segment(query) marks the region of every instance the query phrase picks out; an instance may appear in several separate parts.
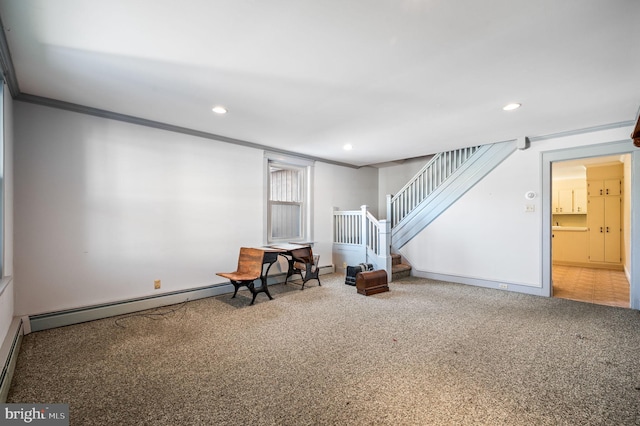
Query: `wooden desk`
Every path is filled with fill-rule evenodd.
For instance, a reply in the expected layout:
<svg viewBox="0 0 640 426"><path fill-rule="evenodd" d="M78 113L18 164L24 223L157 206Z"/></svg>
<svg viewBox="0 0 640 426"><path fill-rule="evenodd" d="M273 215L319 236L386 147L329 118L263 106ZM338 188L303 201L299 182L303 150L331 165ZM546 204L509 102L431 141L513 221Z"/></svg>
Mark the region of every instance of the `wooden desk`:
<svg viewBox="0 0 640 426"><path fill-rule="evenodd" d="M263 271L260 276L261 285L258 289L251 283L246 285L253 295L252 305L257 294L264 291L271 301L273 299L269 292L267 280L270 269L278 260L278 256L282 256L287 259L288 265L287 275L285 279L285 285L289 277L300 272L294 267L294 263L299 259L292 254L297 251L304 250L307 256L311 256L311 247L307 244L302 244L289 243L285 244L279 244L263 247L258 247L263 253L262 263L263 267ZM238 287L245 284L235 285L236 287L233 298L236 295ZM302 288L304 289L304 283L308 280L303 277L303 284ZM264 265L267 265L266 270L264 270Z"/></svg>
<svg viewBox="0 0 640 426"><path fill-rule="evenodd" d="M307 281L315 279L320 283L318 266L315 263L313 254L310 243L288 243L286 244L277 244L268 247L277 250L282 250L277 254L286 258L288 262L288 266L287 275L285 279L285 285L289 278L295 274L299 274L303 281L301 290L303 290Z"/></svg>
<svg viewBox="0 0 640 426"><path fill-rule="evenodd" d="M307 280L317 278L317 267L314 275L307 273L303 276L300 269L305 267L298 265L302 258L308 258L312 259L311 247L307 245L287 244L264 247L253 248L241 247L240 252L237 270L234 272L224 273L217 273L217 275L228 278L235 289L232 298L235 298L240 287L246 286L253 295L251 305L254 303L257 294L263 292L272 300L273 298L269 292L267 280L270 269L278 260L278 256L283 256L288 261L288 270L285 285L289 277L297 273L301 275L303 279L303 283L302 290ZM255 281L259 278L261 282L260 287L255 287Z"/></svg>

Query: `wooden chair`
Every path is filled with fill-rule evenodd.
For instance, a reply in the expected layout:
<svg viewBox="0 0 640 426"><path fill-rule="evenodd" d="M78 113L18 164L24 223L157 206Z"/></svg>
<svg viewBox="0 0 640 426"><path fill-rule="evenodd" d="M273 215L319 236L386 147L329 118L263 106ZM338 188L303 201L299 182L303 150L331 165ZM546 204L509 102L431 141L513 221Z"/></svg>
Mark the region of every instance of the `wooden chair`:
<svg viewBox="0 0 640 426"><path fill-rule="evenodd" d="M311 247L301 247L303 248L291 250L292 262L291 266L292 268L291 275L295 274L299 274L303 281L301 290L303 290L306 282L313 279L317 280L319 285L322 286L319 277L319 255L313 255Z"/></svg>
<svg viewBox="0 0 640 426"><path fill-rule="evenodd" d="M253 305L257 294L261 292L265 292L271 301L273 299L268 290L266 280L262 280L262 272L264 251L259 249L253 248L242 247L239 254L237 270L234 272L215 274L229 279L234 286L235 290L232 298L235 298L239 288L244 285L249 289L253 296L250 306ZM261 288L256 289L254 281L260 278L262 282Z"/></svg>

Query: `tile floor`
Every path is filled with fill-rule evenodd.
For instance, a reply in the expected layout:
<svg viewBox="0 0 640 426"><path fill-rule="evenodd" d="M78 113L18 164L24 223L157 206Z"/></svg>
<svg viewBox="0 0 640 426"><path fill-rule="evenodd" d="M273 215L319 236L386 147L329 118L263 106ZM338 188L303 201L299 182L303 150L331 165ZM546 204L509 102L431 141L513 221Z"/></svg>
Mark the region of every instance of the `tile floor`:
<svg viewBox="0 0 640 426"><path fill-rule="evenodd" d="M630 308L629 283L624 272L614 270L585 268L568 266L552 265L553 295L555 297L603 305L623 307Z"/></svg>

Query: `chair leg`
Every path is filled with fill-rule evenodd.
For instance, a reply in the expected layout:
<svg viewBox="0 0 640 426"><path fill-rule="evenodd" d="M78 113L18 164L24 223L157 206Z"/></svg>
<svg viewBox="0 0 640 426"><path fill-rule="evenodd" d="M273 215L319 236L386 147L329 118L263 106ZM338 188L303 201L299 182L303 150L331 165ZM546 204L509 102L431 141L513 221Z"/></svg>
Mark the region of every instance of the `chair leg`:
<svg viewBox="0 0 640 426"><path fill-rule="evenodd" d="M245 284L252 294L252 300L250 304L251 305L253 305L255 301L257 294L263 292L268 296L269 300L273 300L273 298L270 293L267 285L266 280L262 280L262 284L260 288L256 289L253 281L245 283Z"/></svg>
<svg viewBox="0 0 640 426"><path fill-rule="evenodd" d="M235 298L239 289L239 288L242 284L237 282L231 281L231 282L233 285L235 290L234 291L232 298Z"/></svg>
<svg viewBox="0 0 640 426"><path fill-rule="evenodd" d="M236 298L239 288L245 285L252 294L252 300L250 306L254 304L257 294L263 292L268 296L269 300L274 300L270 293L267 285L267 281L265 277L257 277L255 280L234 280L230 279L231 284L234 286L234 292L231 298ZM261 282L261 286L257 289L254 281L258 279L260 278Z"/></svg>

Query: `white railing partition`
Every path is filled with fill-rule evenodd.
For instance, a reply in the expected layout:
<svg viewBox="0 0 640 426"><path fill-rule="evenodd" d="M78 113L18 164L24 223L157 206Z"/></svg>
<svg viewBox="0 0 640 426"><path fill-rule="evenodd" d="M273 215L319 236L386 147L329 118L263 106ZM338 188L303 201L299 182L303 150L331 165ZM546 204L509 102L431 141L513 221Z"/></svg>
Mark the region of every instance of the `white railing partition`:
<svg viewBox="0 0 640 426"><path fill-rule="evenodd" d="M365 210L364 215L365 215L366 241L367 248L377 255L380 253L381 249L379 245L380 239L379 232L380 234L380 224L378 220L369 212Z"/></svg>
<svg viewBox="0 0 640 426"><path fill-rule="evenodd" d="M355 245L363 247L363 251L365 258L361 260L364 263L372 263L378 269L386 270L390 282L391 279L390 227L389 220L377 220L368 210L367 206L363 205L360 210L350 211L340 211L336 210L333 212L334 232L334 244L340 244Z"/></svg>
<svg viewBox="0 0 640 426"><path fill-rule="evenodd" d="M388 197L387 208L387 220L391 220L391 228L395 227L400 221L409 214L477 151L481 146L474 146L436 154L394 197Z"/></svg>
<svg viewBox="0 0 640 426"><path fill-rule="evenodd" d="M363 226L362 213L359 209L354 211L334 211L333 215L334 229L334 243L345 244L362 245L363 237L362 229Z"/></svg>

